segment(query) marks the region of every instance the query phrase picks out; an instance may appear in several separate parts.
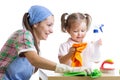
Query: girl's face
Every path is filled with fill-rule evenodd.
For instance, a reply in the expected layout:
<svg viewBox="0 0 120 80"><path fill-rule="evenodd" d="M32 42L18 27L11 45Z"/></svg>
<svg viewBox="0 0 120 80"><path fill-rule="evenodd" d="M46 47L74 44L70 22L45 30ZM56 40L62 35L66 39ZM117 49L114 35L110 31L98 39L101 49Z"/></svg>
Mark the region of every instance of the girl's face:
<svg viewBox="0 0 120 80"><path fill-rule="evenodd" d="M72 27L68 30L68 32L70 35L72 40L79 43L80 42L82 42L85 36L87 31L87 27L85 22L80 22L82 23L74 23L70 26Z"/></svg>
<svg viewBox="0 0 120 80"><path fill-rule="evenodd" d="M54 16L49 16L47 19L39 23L34 25L34 31L37 38L37 40L46 40L47 39L49 34L53 33L53 28L54 20Z"/></svg>

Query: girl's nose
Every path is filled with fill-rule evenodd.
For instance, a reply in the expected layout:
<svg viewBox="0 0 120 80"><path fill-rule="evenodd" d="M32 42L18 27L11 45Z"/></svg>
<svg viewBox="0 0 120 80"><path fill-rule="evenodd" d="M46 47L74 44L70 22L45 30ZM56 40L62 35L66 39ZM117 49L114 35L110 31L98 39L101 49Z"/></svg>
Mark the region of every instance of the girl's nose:
<svg viewBox="0 0 120 80"><path fill-rule="evenodd" d="M78 35L81 36L82 34L83 33L79 32Z"/></svg>

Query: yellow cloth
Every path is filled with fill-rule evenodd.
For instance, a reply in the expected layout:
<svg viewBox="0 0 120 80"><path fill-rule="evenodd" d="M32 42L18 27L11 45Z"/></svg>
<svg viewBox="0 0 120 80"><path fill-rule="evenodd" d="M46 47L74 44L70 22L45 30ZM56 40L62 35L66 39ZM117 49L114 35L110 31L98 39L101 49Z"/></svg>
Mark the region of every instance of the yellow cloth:
<svg viewBox="0 0 120 80"><path fill-rule="evenodd" d="M74 47L76 49L75 53L71 58L72 61L71 66L74 67L78 67L82 66L82 59L81 55L82 51L86 48L87 44L88 43L82 43L78 44L73 44L72 47Z"/></svg>

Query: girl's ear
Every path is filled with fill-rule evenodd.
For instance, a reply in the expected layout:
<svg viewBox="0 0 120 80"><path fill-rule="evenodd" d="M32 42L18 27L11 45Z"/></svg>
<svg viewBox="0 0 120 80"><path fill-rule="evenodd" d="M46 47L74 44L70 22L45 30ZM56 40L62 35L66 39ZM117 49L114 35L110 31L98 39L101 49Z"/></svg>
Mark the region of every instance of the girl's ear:
<svg viewBox="0 0 120 80"><path fill-rule="evenodd" d="M69 33L70 33L70 29L67 27L66 31Z"/></svg>

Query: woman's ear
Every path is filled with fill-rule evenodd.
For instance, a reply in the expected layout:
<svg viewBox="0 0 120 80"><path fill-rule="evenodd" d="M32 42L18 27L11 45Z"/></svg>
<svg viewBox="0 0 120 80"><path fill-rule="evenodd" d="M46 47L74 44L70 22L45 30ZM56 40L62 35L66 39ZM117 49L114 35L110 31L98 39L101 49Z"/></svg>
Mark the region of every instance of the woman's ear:
<svg viewBox="0 0 120 80"><path fill-rule="evenodd" d="M36 28L37 28L38 24L34 24L33 27Z"/></svg>

